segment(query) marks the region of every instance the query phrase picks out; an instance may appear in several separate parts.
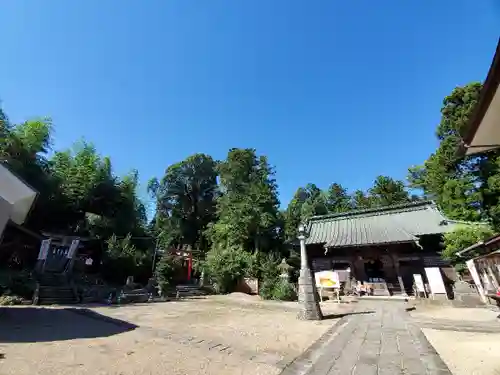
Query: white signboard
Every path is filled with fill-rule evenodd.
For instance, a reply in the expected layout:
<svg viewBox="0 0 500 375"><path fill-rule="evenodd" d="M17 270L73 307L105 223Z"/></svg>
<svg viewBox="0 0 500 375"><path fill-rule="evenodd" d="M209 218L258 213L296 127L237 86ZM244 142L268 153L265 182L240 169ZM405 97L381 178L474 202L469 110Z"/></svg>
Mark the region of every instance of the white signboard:
<svg viewBox="0 0 500 375"><path fill-rule="evenodd" d="M428 280L431 294L435 295L436 294L443 294L447 295L447 293L443 280L440 268L436 267L432 267L428 268L424 268L426 273L427 279Z"/></svg>
<svg viewBox="0 0 500 375"><path fill-rule="evenodd" d="M350 271L346 270L338 270L333 272L338 275L338 281L342 282L346 282L349 278Z"/></svg>
<svg viewBox="0 0 500 375"><path fill-rule="evenodd" d="M315 279L316 285L319 288L340 288L340 282L338 273L334 271L320 271L322 272L317 272L313 275L315 275Z"/></svg>
<svg viewBox="0 0 500 375"><path fill-rule="evenodd" d="M418 292L426 293L425 287L424 284L422 277L423 276L419 274L415 274L413 275L416 288Z"/></svg>
<svg viewBox="0 0 500 375"><path fill-rule="evenodd" d="M77 239L72 241L71 245L67 254L67 258L70 259L72 259L78 247L80 241Z"/></svg>
<svg viewBox="0 0 500 375"><path fill-rule="evenodd" d="M48 252L50 247L51 239L46 239L41 242L40 250L39 251L38 260L44 260L47 258Z"/></svg>

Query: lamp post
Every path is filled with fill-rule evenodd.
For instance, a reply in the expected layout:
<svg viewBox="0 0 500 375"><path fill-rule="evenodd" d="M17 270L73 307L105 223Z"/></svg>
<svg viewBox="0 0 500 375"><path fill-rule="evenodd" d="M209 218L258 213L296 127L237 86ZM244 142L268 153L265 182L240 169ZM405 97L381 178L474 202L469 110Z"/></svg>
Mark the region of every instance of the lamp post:
<svg viewBox="0 0 500 375"><path fill-rule="evenodd" d="M306 249L305 240L307 235L305 226L301 224L298 229L299 234L298 238L300 242L301 258L301 264L299 280L298 295L299 303L301 308L297 319L304 320L321 320L323 317L319 304L315 280L309 266Z"/></svg>

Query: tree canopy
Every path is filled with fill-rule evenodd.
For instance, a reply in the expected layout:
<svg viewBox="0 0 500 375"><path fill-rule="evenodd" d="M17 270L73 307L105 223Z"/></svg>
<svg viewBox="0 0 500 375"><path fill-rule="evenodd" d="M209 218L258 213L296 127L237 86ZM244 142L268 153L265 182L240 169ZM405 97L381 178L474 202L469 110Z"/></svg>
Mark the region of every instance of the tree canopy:
<svg viewBox="0 0 500 375"><path fill-rule="evenodd" d="M98 152L92 143L82 140L67 150L52 150L53 123L49 118L32 119L18 124L12 124L5 113L0 109L0 159L39 192L39 197L26 225L32 230L91 236L100 239L110 248L109 259L126 258L129 265L143 262L143 258L128 254L140 250L133 242L134 237L154 237L164 247L188 247L198 249L212 261L222 254L240 262L241 258L232 252L259 253L281 252L285 242L296 239L298 225L314 216L340 213L406 203L421 199L433 199L449 218L467 221L490 221L497 231L500 224L500 152L492 152L466 158L458 152L463 131L478 100L481 84L475 82L455 89L444 99L436 135L439 145L423 164L409 169L407 183L388 176L377 176L370 188L349 191L332 177L332 184L322 188L311 182L297 189L288 205L281 209L275 172L267 157L250 148L232 148L223 160L216 160L210 155L197 153L166 167L164 176L149 180L148 190L155 202L155 215L148 224L145 206L138 195L139 174L135 169L125 176L118 176L113 172L112 161ZM462 246L449 235L448 241L450 249ZM464 238L481 238L484 233L475 234Z"/></svg>

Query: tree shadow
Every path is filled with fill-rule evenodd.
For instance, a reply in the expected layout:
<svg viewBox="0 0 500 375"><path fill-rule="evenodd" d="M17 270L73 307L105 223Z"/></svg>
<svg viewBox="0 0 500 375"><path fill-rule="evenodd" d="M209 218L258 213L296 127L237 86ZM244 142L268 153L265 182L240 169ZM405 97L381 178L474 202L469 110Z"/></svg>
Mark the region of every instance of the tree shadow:
<svg viewBox="0 0 500 375"><path fill-rule="evenodd" d="M372 314L376 312L374 311L360 311L358 312L353 312L333 314L328 314L323 316L323 319L326 320L333 319L337 319L342 318L347 316L365 314Z"/></svg>
<svg viewBox="0 0 500 375"><path fill-rule="evenodd" d="M138 327L131 323L106 316L85 308L69 308L5 307L0 309L0 343L22 343L41 342L60 341L76 339L107 337L133 330Z"/></svg>

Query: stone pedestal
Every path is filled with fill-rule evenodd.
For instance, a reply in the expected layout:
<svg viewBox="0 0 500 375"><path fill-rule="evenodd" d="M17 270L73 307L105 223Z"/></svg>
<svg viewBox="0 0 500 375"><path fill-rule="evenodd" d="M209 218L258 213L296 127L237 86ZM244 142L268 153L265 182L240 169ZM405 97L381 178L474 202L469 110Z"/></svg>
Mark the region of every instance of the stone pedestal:
<svg viewBox="0 0 500 375"><path fill-rule="evenodd" d="M461 280L455 282L453 290L453 299L458 303L466 307L475 307L482 304L482 300L479 294L472 288L470 284Z"/></svg>
<svg viewBox="0 0 500 375"><path fill-rule="evenodd" d="M319 304L317 292L314 278L310 269L308 268L301 268L300 273L298 284L299 284L298 293L299 302L301 309L298 315L298 319L303 320L321 320L323 317Z"/></svg>

